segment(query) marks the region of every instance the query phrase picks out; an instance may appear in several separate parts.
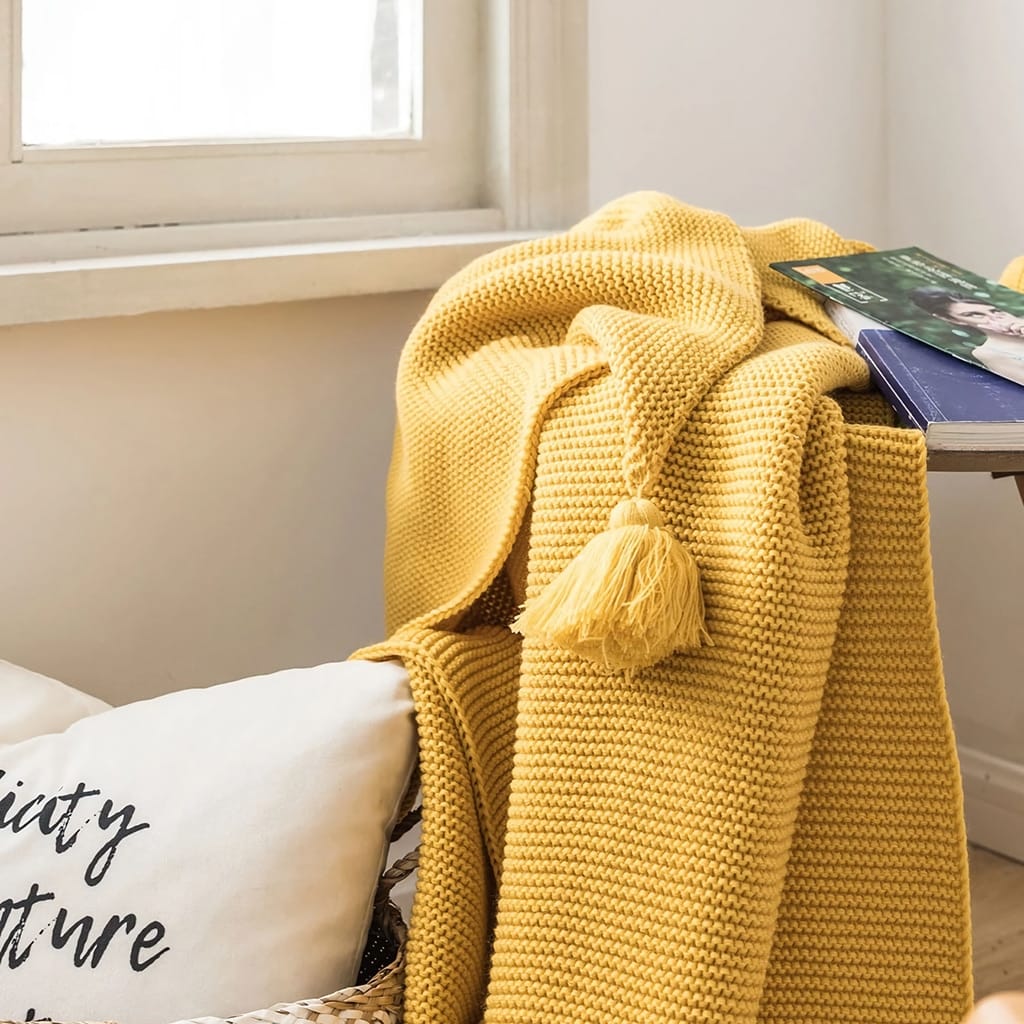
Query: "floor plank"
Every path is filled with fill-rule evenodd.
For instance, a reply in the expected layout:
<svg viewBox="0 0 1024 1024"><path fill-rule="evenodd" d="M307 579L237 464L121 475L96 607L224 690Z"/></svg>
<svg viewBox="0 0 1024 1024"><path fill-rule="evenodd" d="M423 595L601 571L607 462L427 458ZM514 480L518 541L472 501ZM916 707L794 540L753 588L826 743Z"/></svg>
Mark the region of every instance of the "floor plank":
<svg viewBox="0 0 1024 1024"><path fill-rule="evenodd" d="M980 999L991 993L1010 990L1024 990L1024 864L1006 858L972 845L969 851L974 952L975 998Z"/></svg>

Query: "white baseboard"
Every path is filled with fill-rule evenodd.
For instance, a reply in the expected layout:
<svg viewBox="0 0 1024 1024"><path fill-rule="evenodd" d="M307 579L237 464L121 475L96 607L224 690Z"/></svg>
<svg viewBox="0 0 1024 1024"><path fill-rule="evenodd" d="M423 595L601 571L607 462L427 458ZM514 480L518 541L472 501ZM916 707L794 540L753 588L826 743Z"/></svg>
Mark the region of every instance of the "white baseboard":
<svg viewBox="0 0 1024 1024"><path fill-rule="evenodd" d="M1020 861L1024 861L1024 765L992 756L971 748L961 747L959 753L963 782L968 839L973 843Z"/></svg>

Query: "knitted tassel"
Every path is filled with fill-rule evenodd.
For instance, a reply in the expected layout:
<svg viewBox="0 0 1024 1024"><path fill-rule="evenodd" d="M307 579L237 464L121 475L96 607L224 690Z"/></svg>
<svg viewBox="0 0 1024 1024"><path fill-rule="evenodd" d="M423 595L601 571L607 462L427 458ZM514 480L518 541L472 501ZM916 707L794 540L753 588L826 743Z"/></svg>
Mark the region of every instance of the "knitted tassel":
<svg viewBox="0 0 1024 1024"><path fill-rule="evenodd" d="M664 519L654 504L643 497L621 501L612 512L608 529L592 539L556 579L524 609L512 628L528 637L540 639L569 650L610 670L641 668L654 664L673 652L696 647L709 640L704 624L704 606L697 564L690 553L665 526Z"/></svg>

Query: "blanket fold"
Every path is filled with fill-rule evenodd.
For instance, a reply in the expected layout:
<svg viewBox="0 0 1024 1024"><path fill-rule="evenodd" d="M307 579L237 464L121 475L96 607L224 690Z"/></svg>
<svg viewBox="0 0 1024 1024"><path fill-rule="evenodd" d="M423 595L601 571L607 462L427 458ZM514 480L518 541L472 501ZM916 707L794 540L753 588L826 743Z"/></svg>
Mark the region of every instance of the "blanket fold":
<svg viewBox="0 0 1024 1024"><path fill-rule="evenodd" d="M397 435L390 482L386 579L390 641L355 656L404 658L412 677L422 748L424 855L410 934L407 1015L410 1024L449 1021L620 1020L954 1022L968 1009L971 991L965 844L957 760L944 696L931 585L923 440L893 428L887 407L869 390L865 364L837 334L814 299L768 268L768 262L863 250L813 221L791 221L750 231L656 193L619 199L566 233L486 256L444 285L410 338L399 369ZM536 636L520 641L508 626L606 526L613 508L642 492L698 564L709 644L627 672L611 671Z"/></svg>

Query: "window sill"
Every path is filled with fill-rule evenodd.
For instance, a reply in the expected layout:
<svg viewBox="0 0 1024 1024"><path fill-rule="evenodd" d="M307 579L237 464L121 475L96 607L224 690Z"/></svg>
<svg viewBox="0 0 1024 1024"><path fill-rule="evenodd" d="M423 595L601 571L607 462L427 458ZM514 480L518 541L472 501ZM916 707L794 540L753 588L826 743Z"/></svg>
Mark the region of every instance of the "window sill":
<svg viewBox="0 0 1024 1024"><path fill-rule="evenodd" d="M433 289L474 258L499 247L537 235L534 231L474 231L448 234L414 235L387 238L248 245L241 246L64 258L37 258L30 262L0 262L0 326L141 314L160 311L210 308Z"/></svg>

